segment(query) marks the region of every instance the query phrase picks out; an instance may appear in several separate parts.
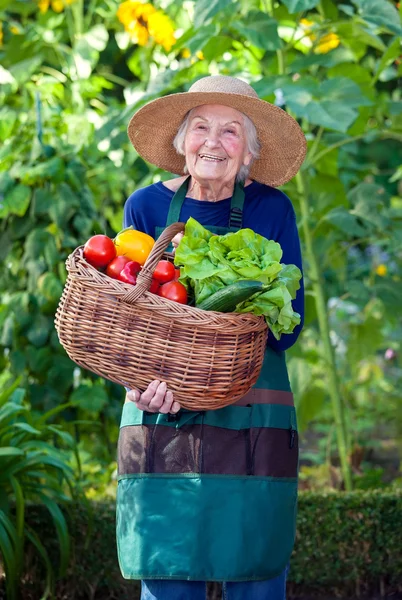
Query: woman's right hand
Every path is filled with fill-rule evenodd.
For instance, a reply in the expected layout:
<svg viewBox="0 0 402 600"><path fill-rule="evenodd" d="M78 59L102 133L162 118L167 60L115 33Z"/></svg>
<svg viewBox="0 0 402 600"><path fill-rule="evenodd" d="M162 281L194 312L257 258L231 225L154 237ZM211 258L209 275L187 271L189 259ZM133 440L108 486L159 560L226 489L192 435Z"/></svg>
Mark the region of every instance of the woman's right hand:
<svg viewBox="0 0 402 600"><path fill-rule="evenodd" d="M130 401L134 402L140 410L155 413L157 412L166 414L171 413L175 414L181 409L180 404L176 401L174 401L173 392L167 390L167 384L158 380L154 380L149 385L147 389L142 393L139 390L133 389L127 392L126 397L126 401Z"/></svg>

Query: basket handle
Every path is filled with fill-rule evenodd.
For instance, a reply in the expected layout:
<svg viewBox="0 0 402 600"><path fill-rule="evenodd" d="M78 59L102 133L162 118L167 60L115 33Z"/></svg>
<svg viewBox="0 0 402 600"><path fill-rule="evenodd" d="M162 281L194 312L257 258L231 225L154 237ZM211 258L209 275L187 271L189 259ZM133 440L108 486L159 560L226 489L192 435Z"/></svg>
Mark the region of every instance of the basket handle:
<svg viewBox="0 0 402 600"><path fill-rule="evenodd" d="M132 304L147 291L149 291L151 285L153 274L157 265L174 237L180 232L184 232L185 224L181 222L176 222L167 227L161 234L155 243L143 267L137 277L137 281L135 286L120 299L131 304Z"/></svg>

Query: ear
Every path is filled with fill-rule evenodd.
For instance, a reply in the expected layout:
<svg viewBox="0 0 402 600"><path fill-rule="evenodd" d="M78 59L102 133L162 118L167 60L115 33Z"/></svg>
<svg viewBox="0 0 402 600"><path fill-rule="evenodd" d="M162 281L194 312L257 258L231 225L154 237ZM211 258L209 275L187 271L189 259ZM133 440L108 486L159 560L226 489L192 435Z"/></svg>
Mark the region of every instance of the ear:
<svg viewBox="0 0 402 600"><path fill-rule="evenodd" d="M250 153L246 153L243 159L243 165L248 166L251 162L252 158L252 154Z"/></svg>

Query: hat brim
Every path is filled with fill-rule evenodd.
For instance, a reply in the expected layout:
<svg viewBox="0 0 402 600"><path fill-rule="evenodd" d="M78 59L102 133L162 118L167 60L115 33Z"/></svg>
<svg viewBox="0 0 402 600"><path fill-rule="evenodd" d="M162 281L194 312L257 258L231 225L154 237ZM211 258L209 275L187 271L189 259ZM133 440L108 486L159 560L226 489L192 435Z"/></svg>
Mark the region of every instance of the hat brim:
<svg viewBox="0 0 402 600"><path fill-rule="evenodd" d="M253 162L249 177L259 182L275 187L282 185L290 180L298 171L305 157L307 147L305 137L298 123L282 109L265 101L241 94L214 92L185 92L168 95L152 101L140 108L131 119L128 126L128 136L135 149L147 161L169 172L184 175L185 158L177 153L173 146L173 141L179 127L188 111L198 106L208 104L218 104L231 107L247 115L255 125L261 146L260 157Z"/></svg>

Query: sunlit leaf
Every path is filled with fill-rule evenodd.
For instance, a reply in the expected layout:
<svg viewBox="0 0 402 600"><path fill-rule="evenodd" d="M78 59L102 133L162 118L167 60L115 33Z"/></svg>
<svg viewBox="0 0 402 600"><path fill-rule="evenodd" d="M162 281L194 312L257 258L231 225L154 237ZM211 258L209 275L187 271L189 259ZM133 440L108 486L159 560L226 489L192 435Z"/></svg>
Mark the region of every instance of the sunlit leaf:
<svg viewBox="0 0 402 600"><path fill-rule="evenodd" d="M277 29L277 21L270 17L265 13L258 11L250 11L244 19L236 21L230 26L237 31L248 41L255 46L267 50L275 50L281 48L281 43Z"/></svg>
<svg viewBox="0 0 402 600"><path fill-rule="evenodd" d="M319 4L319 0L281 0L287 7L290 13L294 13L303 11L310 10L315 7Z"/></svg>
<svg viewBox="0 0 402 600"><path fill-rule="evenodd" d="M199 0L195 3L194 20L194 26L197 28L204 26L207 22L220 12L232 4L233 10L237 10L236 9L232 0Z"/></svg>
<svg viewBox="0 0 402 600"><path fill-rule="evenodd" d="M3 202L0 201L0 219L12 214L20 216L24 216L29 206L31 195L31 189L23 184L18 184L7 194L5 196Z"/></svg>
<svg viewBox="0 0 402 600"><path fill-rule="evenodd" d="M402 27L400 24L400 17L398 12L394 5L387 0L360 0L354 3L361 7L360 16L369 23L382 27L398 35L402 35Z"/></svg>

